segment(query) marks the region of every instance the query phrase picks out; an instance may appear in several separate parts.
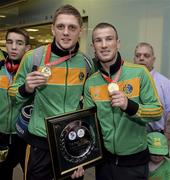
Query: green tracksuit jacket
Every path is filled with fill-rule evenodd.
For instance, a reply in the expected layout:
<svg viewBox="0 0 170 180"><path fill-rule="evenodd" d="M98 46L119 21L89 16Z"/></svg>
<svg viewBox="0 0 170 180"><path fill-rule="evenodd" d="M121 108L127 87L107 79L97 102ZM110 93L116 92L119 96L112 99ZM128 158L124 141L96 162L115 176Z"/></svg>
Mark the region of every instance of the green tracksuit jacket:
<svg viewBox="0 0 170 180"><path fill-rule="evenodd" d="M153 171L149 173L149 180L169 180L170 178L170 159L166 158L165 158L164 162L159 167Z"/></svg>
<svg viewBox="0 0 170 180"><path fill-rule="evenodd" d="M77 52L75 56L68 60L58 65L54 65L51 67L52 75L49 77L47 85L42 86L37 88L35 92L34 104L34 108L31 117L28 129L30 133L42 137L47 137L45 123L45 118L62 114L67 112L74 111L79 108L79 104L87 74L86 71L86 63L83 58L82 54ZM30 97L30 95L24 96L19 93L18 88L24 84L27 73L31 72L33 64L33 51L29 51L23 58L15 78L14 82L9 91L12 99L18 103L22 104L27 101ZM59 56L51 52L50 62L57 60ZM44 53L39 67L39 71L44 65L45 53ZM46 46L45 51L46 53Z"/></svg>
<svg viewBox="0 0 170 180"><path fill-rule="evenodd" d="M118 80L119 90L124 92L128 98L128 110L129 114L121 110L120 108L111 106L110 98L108 92L108 84L102 76L100 71L95 73L87 80L85 85L84 100L84 106L87 107L97 106L97 114L101 127L104 143L107 150L113 154L122 155L128 155L140 152L147 148L147 140L145 128L145 124L151 121L159 120L162 114L162 106L160 103L154 83L147 69L143 66L133 64L124 62L120 76ZM134 104L129 102L135 102L138 106L137 111L133 115L133 108L131 109L131 104ZM110 77L113 79L116 73L115 73Z"/></svg>
<svg viewBox="0 0 170 180"><path fill-rule="evenodd" d="M9 73L4 65L4 63L1 67L0 72L0 102L1 100L0 109L0 132L3 133L7 134L12 133L16 133L15 126L15 122L16 124L17 117L19 113L19 109L15 106L15 102L11 102L10 98L8 95L8 89L13 79L13 76L10 74ZM0 51L0 60L4 60L5 58L1 50Z"/></svg>

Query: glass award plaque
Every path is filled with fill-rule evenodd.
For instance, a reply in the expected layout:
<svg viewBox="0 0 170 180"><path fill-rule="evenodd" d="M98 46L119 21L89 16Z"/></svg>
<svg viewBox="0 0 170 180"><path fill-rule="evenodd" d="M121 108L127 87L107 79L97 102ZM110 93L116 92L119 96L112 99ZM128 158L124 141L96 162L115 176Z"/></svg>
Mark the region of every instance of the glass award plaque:
<svg viewBox="0 0 170 180"><path fill-rule="evenodd" d="M67 113L60 116L50 117L45 119L46 126L51 157L55 180L61 179L71 175L79 166L83 166L84 168L92 166L99 161L102 157L102 153L100 133L99 127L96 114L96 107L87 109L79 110L75 112Z"/></svg>

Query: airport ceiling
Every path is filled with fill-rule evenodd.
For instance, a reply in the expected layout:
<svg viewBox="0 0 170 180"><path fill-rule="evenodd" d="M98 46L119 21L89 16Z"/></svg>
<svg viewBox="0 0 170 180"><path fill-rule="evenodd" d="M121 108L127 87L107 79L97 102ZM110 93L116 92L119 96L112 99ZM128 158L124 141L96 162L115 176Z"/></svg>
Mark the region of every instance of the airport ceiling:
<svg viewBox="0 0 170 180"><path fill-rule="evenodd" d="M22 19L19 15L19 12L23 10L22 14L23 12L28 10L26 8L28 6L23 6L24 8L19 8L19 6L25 3L29 3L29 7L30 6L34 3L30 3L35 0L0 0L0 48L5 48L5 36L7 29L11 28L12 27L17 27L13 23L16 18L19 17ZM22 24L18 19L18 24L17 26L25 28L28 32L29 31L30 38L30 42L33 48L37 47L43 44L46 44L52 41L53 38L51 32L51 28L52 16L50 16L47 18L47 22L46 20L41 21L41 19L37 21L36 20L32 25L32 23L28 21L28 23ZM32 18L34 18L34 14L31 14ZM83 18L86 20L86 17ZM7 21L4 19L8 19ZM35 23L35 22L37 22L39 23Z"/></svg>
<svg viewBox="0 0 170 180"><path fill-rule="evenodd" d="M49 24L33 25L35 26L31 25L26 27L23 27L29 32L30 38L30 42L32 46L32 48L34 48L43 44L46 44L52 41L51 28L51 24L47 23ZM19 8L18 7L23 1L23 3L28 1L26 0L0 0L0 21L3 22L6 17L11 17L11 18L18 15ZM5 38L6 30L12 27L11 26L9 23L9 25L7 24L6 28L0 27L0 47L3 48L5 47ZM8 7L10 7L10 11L9 12Z"/></svg>
<svg viewBox="0 0 170 180"><path fill-rule="evenodd" d="M29 33L31 45L34 47L41 46L39 45L46 44L52 42L53 36L52 38L51 29L51 24L43 24L45 25L33 26L27 27L26 29Z"/></svg>

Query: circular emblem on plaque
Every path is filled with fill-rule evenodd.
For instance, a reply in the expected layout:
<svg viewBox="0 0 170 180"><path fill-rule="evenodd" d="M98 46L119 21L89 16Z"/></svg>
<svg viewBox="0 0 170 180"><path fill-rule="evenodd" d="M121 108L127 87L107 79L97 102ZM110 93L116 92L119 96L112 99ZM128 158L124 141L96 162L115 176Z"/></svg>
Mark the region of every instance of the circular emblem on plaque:
<svg viewBox="0 0 170 180"><path fill-rule="evenodd" d="M66 160L74 163L83 161L84 160L87 158L91 151L94 147L94 141L92 137L93 132L90 132L90 128L91 129L87 123L78 120L68 124L62 131L60 137L60 147L61 151L63 154L63 156Z"/></svg>
<svg viewBox="0 0 170 180"><path fill-rule="evenodd" d="M82 138L85 134L85 133L84 129L79 129L77 132L77 136L80 138Z"/></svg>
<svg viewBox="0 0 170 180"><path fill-rule="evenodd" d="M70 140L72 141L75 140L76 136L76 132L72 131L68 134L69 141Z"/></svg>

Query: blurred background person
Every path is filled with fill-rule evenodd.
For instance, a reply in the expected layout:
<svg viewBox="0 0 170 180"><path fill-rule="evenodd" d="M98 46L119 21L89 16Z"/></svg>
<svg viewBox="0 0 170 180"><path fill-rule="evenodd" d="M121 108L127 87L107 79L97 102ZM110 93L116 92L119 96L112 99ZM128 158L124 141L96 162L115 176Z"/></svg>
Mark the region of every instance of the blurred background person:
<svg viewBox="0 0 170 180"><path fill-rule="evenodd" d="M149 180L170 180L170 159L167 158L169 151L167 139L162 133L156 132L150 132L152 133L148 133L147 138L150 155L149 170Z"/></svg>
<svg viewBox="0 0 170 180"><path fill-rule="evenodd" d="M136 47L134 53L134 63L144 65L150 72L154 80L158 93L161 102L163 106L164 110L162 118L158 121L156 121L149 123L148 130L149 131L158 131L163 133L168 130L169 133L170 131L170 130L168 126L166 126L167 122L169 121L170 115L170 80L155 70L154 67L155 60L156 58L154 54L154 50L151 44L150 44L146 42L140 42Z"/></svg>
<svg viewBox="0 0 170 180"><path fill-rule="evenodd" d="M19 163L24 171L25 154L26 144L16 133L15 126L16 121L19 111L11 101L8 95L8 89L12 82L20 64L21 60L23 56L30 48L29 41L29 37L28 33L24 29L18 28L12 28L7 31L6 36L6 44L7 54L1 51L0 54L1 59L0 60L0 97L1 101L0 112L0 152L1 156L0 169L0 179L7 180L12 180L13 172L14 167Z"/></svg>

